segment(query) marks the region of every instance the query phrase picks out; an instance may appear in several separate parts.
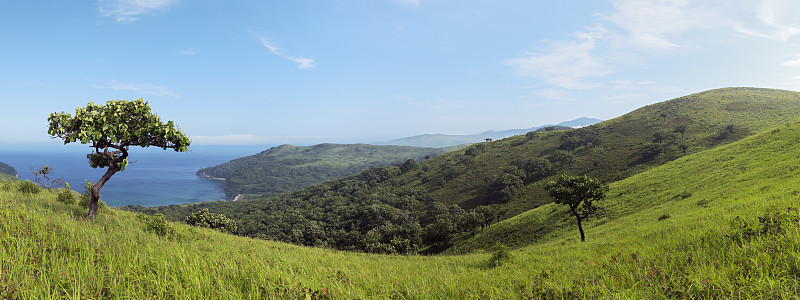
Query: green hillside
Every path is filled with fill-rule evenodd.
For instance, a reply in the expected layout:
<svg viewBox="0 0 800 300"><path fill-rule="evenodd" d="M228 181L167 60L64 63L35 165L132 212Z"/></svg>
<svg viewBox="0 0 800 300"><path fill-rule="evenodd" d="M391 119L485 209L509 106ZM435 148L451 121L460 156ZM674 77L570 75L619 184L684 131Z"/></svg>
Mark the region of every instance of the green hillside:
<svg viewBox="0 0 800 300"><path fill-rule="evenodd" d="M793 123L717 148L684 157L611 184L605 206L607 216L587 224L587 241L581 244L573 224L567 224L527 246L512 250L508 260L491 260L502 252L439 256L374 255L295 246L276 242L244 238L179 224L159 223L158 219L112 209L101 213L95 222L85 220L86 209L58 203L54 193L25 194L17 190L19 183L0 183L0 275L0 297L25 299L36 298L190 298L256 299L261 298L312 299L426 299L615 298L622 299L687 298L788 299L800 294L800 214L798 210L800 178L799 157L800 125ZM556 208L546 205L483 230L478 234L549 215ZM535 231L535 221L525 230Z"/></svg>
<svg viewBox="0 0 800 300"><path fill-rule="evenodd" d="M392 165L411 159L419 161L445 153L444 149L397 146L379 146L363 144L320 144L312 146L300 146L284 145L272 148L257 154L233 160L223 164L199 170L197 175L225 179L225 187L228 192L234 194L256 194L260 197L273 197L311 185L357 173L370 168Z"/></svg>
<svg viewBox="0 0 800 300"><path fill-rule="evenodd" d="M12 176L17 176L17 171L11 166L5 163L1 162L0 163L0 174L4 174Z"/></svg>
<svg viewBox="0 0 800 300"><path fill-rule="evenodd" d="M607 182L617 181L687 155L730 143L766 129L796 121L800 115L800 93L779 90L748 88L727 88L700 93L647 106L615 119L574 130L531 133L494 142L478 144L442 155L422 163L373 169L341 179L310 187L281 197L243 202L210 202L190 205L136 209L151 214L161 212L171 220L180 220L193 211L204 207L243 222L237 234L314 246L382 253L436 253L460 243L490 224L551 202L542 187L549 179L558 174L589 175ZM555 234L562 214L544 219L550 226L537 227L539 237ZM484 248L488 243L476 242L456 249L472 250L477 244ZM515 240L525 246L531 239Z"/></svg>

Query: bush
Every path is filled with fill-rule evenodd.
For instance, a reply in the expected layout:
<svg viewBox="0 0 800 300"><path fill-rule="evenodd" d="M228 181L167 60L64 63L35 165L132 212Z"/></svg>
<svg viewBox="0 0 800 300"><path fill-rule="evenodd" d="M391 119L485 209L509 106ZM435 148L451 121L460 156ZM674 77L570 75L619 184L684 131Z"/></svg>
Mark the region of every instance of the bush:
<svg viewBox="0 0 800 300"><path fill-rule="evenodd" d="M18 189L19 192L31 194L35 194L39 193L40 189L40 188L37 184L32 182L28 180L25 180L19 184Z"/></svg>
<svg viewBox="0 0 800 300"><path fill-rule="evenodd" d="M236 221L229 218L222 214L210 213L207 208L194 213L186 217L185 221L188 225L217 229L224 232L234 233L238 230L238 225Z"/></svg>
<svg viewBox="0 0 800 300"><path fill-rule="evenodd" d="M159 213L153 216L148 216L143 214L139 215L139 219L145 224L145 231L151 231L160 236L164 237L168 237L175 236L177 232L169 224L164 218L163 214Z"/></svg>
<svg viewBox="0 0 800 300"><path fill-rule="evenodd" d="M77 200L74 195L73 195L71 190L67 189L58 194L57 199L58 202L69 205L73 205L77 203Z"/></svg>
<svg viewBox="0 0 800 300"><path fill-rule="evenodd" d="M510 262L511 260L511 255L507 247L501 243L498 242L493 248L495 253L490 257L489 262L490 267L498 267Z"/></svg>

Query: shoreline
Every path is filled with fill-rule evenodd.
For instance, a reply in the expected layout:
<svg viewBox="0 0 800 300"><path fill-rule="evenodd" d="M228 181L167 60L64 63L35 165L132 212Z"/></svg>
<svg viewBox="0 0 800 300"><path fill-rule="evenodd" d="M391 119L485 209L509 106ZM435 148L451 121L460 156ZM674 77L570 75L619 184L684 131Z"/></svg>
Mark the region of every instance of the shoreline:
<svg viewBox="0 0 800 300"><path fill-rule="evenodd" d="M238 194L230 201L237 201L242 194Z"/></svg>
<svg viewBox="0 0 800 300"><path fill-rule="evenodd" d="M203 178L213 180L226 181L226 179L224 178L219 178L210 176L204 173L195 173L199 176Z"/></svg>

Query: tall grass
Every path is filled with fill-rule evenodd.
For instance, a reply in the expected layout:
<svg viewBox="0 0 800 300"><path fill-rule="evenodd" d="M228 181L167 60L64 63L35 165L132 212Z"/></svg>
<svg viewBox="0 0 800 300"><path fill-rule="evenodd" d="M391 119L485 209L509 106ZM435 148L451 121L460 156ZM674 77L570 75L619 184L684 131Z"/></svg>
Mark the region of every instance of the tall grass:
<svg viewBox="0 0 800 300"><path fill-rule="evenodd" d="M16 299L82 298L163 299L457 299L593 298L646 299L673 298L792 298L800 292L800 215L796 209L800 199L800 151L793 146L800 142L800 126L795 125L752 137L728 146L683 158L611 185L606 204L608 216L587 225L587 242L581 243L569 218L553 234L537 239L533 245L511 250L503 264L492 264L491 253L433 256L394 256L351 253L238 237L176 223L166 223L172 230L162 235L151 229L153 223L133 213L111 209L93 221L85 220L86 209L57 202L55 193L30 194L17 192L15 183L2 183L0 190L0 297ZM538 216L558 215L558 207L544 206L494 226L534 231ZM659 220L665 213L671 217Z"/></svg>

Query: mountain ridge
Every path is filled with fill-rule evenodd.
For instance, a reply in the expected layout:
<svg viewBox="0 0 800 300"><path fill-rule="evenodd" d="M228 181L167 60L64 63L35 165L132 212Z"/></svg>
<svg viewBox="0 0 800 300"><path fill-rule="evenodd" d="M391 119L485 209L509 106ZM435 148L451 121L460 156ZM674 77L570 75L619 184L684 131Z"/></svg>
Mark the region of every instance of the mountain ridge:
<svg viewBox="0 0 800 300"><path fill-rule="evenodd" d="M497 140L534 131L539 131L552 126L564 126L572 128L582 127L594 124L603 120L592 118L582 117L580 118L555 124L544 125L533 127L526 129L513 129L494 131L486 131L481 133L468 135L429 134L424 134L408 137L401 138L389 141L372 143L378 145L395 145L424 147L446 147L465 144L471 144L483 142L487 139Z"/></svg>

